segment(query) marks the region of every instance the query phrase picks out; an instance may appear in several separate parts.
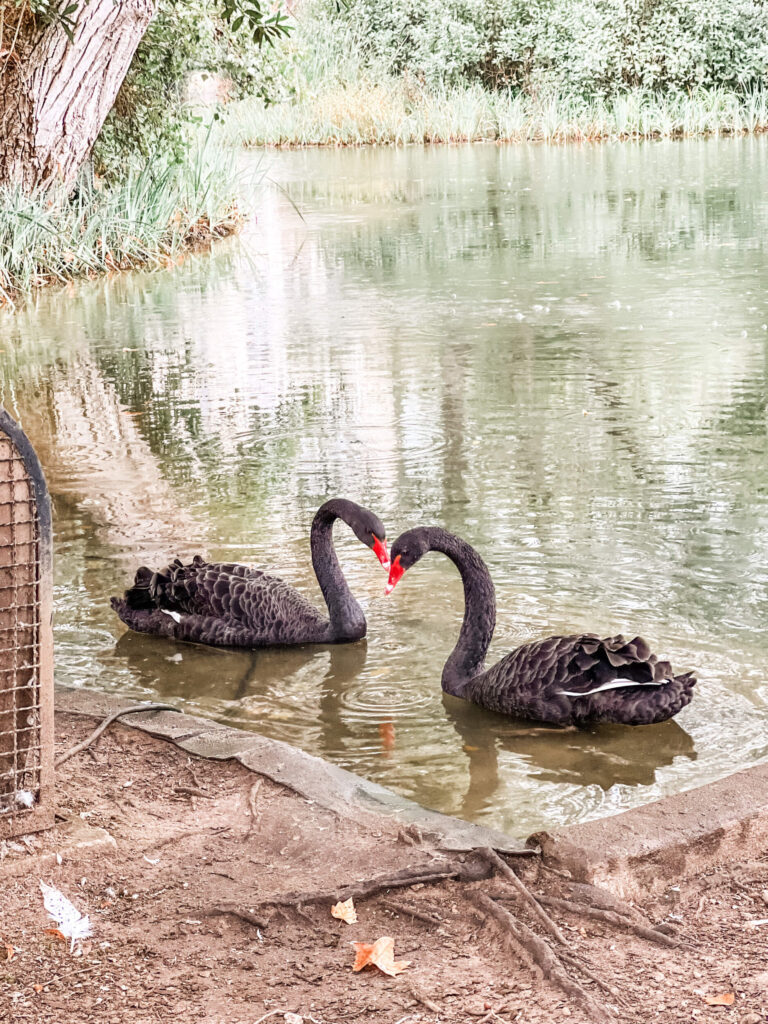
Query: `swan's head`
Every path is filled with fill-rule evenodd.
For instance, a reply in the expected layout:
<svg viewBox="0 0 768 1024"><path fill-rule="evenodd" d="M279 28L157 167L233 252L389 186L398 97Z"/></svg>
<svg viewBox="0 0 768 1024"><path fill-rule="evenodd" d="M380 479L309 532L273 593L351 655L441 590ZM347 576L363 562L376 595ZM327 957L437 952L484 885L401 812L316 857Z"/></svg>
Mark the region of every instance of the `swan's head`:
<svg viewBox="0 0 768 1024"><path fill-rule="evenodd" d="M429 538L423 528L418 528L401 534L392 545L390 570L386 593L389 595L407 570L419 561L430 549Z"/></svg>
<svg viewBox="0 0 768 1024"><path fill-rule="evenodd" d="M360 541L371 549L385 568L389 568L390 562L386 546L386 531L382 522L371 511L359 506L359 512L349 523L353 531Z"/></svg>

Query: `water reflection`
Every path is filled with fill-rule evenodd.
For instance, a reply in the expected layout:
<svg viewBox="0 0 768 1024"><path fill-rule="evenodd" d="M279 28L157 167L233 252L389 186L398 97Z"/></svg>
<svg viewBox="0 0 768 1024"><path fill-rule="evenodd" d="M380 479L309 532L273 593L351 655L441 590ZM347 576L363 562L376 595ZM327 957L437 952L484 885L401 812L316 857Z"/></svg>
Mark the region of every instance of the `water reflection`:
<svg viewBox="0 0 768 1024"><path fill-rule="evenodd" d="M707 780L768 755L768 702L762 634L768 614L768 489L765 478L768 395L768 308L763 254L768 236L767 138L633 146L567 147L471 147L278 154L270 171L305 214L302 221L281 192L265 193L251 233L169 273L90 283L61 297L45 294L20 315L1 319L0 398L21 419L42 457L55 505L57 677L64 682L169 698L192 709L299 744L433 806L522 832L614 811ZM466 537L486 558L497 586L498 628L489 657L496 660L516 644L556 632L644 633L662 655L701 677L695 700L674 726L553 736L444 706L438 679L461 622L462 596L457 574L444 558L430 558L385 601L382 571L347 531L337 530L339 556L369 621L368 645L255 653L219 652L124 635L107 604L135 566L200 552L272 568L319 604L307 539L314 509L335 493L359 500L380 514L391 536L420 523L439 522Z"/></svg>
<svg viewBox="0 0 768 1024"><path fill-rule="evenodd" d="M637 728L604 724L587 730L564 730L497 715L444 694L443 701L447 717L455 727L468 763L469 784L461 803L461 815L473 820L492 809L499 786L499 753L503 751L513 755L534 775L543 782L596 786L608 792L614 785L633 786L653 786L659 767L672 765L677 757L685 757L694 762L697 756L693 739L677 722L671 721L651 727Z"/></svg>

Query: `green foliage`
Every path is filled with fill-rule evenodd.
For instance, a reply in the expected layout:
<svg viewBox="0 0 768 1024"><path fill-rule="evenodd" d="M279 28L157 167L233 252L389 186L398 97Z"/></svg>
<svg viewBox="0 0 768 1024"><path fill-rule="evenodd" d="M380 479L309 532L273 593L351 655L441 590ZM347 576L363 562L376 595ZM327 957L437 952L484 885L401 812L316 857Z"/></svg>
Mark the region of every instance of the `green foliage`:
<svg viewBox="0 0 768 1024"><path fill-rule="evenodd" d="M632 87L655 90L724 86L753 88L764 83L768 64L768 5L761 0L351 0L342 17L355 21L373 59L386 61L393 72L410 71L432 84L477 80L492 86L504 85L534 94L543 90L604 97Z"/></svg>
<svg viewBox="0 0 768 1024"><path fill-rule="evenodd" d="M248 94L268 95L271 85L269 51L289 30L287 19L280 11L269 13L258 0L161 0L158 10L140 44L112 111L106 121L94 150L95 166L100 173L112 178L120 175L127 156L138 154L147 159L163 156L180 159L201 120L201 116L186 100L184 92L191 72L212 72L227 82L233 97Z"/></svg>

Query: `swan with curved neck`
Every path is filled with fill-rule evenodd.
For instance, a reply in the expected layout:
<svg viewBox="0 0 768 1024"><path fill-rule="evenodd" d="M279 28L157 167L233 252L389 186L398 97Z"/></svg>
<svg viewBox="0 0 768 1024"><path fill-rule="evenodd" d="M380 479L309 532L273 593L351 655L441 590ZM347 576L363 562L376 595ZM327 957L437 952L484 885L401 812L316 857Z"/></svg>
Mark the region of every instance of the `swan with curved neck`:
<svg viewBox="0 0 768 1024"><path fill-rule="evenodd" d="M362 608L353 595L341 569L333 543L332 530L337 518L345 522L386 568L388 564L384 525L371 511L351 501L336 498L328 501L315 514L310 533L310 544L313 567L328 610L326 617L284 580L249 566L232 563L208 563L198 555L187 565L177 559L160 573L142 566L123 598L112 598L111 604L122 621L136 631L218 646L257 647L272 645L351 642L365 637L367 625Z"/></svg>
<svg viewBox="0 0 768 1024"><path fill-rule="evenodd" d="M464 616L457 644L445 663L442 676L442 690L496 712L565 726L604 722L642 725L663 721L673 716L690 702L696 680L692 673L674 676L669 662L659 660L640 636L628 641L622 636L601 639L590 633L554 637L520 646L486 671L485 658L494 632L496 612L495 591L488 569L479 554L463 539L438 527L420 527L401 534L393 544L387 594L393 590L405 572L430 551L443 552L457 567L463 580L465 603Z"/></svg>

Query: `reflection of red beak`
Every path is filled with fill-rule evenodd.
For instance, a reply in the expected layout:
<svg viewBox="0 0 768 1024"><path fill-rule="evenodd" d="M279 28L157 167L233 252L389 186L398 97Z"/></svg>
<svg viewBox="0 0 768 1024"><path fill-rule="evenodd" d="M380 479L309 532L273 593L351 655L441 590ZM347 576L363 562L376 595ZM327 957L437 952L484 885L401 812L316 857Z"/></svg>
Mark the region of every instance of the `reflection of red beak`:
<svg viewBox="0 0 768 1024"><path fill-rule="evenodd" d="M391 593L394 588L404 574L405 569L400 562L400 554L395 559L391 566L387 585L384 592L387 594Z"/></svg>
<svg viewBox="0 0 768 1024"><path fill-rule="evenodd" d="M385 541L381 540L374 535L374 539L373 550L380 562L385 568L389 567L390 563Z"/></svg>

